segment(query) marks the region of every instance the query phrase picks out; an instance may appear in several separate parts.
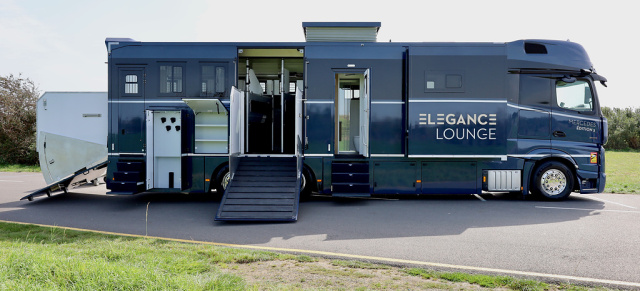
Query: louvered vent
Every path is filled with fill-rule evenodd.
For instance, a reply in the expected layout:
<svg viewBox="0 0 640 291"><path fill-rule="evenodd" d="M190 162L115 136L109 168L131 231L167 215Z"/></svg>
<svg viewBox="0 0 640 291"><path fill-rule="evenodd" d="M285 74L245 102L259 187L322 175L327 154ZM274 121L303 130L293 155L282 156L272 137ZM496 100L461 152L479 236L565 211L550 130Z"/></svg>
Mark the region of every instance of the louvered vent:
<svg viewBox="0 0 640 291"><path fill-rule="evenodd" d="M377 38L377 34L381 24L380 22L303 22L303 26L305 37L307 42L376 42Z"/></svg>

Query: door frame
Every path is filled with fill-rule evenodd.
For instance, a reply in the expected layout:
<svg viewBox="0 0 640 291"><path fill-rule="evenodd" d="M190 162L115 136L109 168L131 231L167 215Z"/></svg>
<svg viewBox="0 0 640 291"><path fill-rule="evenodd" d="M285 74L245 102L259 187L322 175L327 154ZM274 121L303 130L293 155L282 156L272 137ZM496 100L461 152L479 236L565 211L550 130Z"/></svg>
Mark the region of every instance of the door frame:
<svg viewBox="0 0 640 291"><path fill-rule="evenodd" d="M370 68L356 68L352 69L339 69L333 70L334 76L334 138L333 151L334 155L361 155L365 157L369 157L369 125L370 119L369 115L371 103L371 83L370 79L371 77ZM358 120L357 119L359 131L362 130L367 134L358 134L361 138L360 145L366 148L359 150L357 149L352 152L340 152L339 145L340 133L339 112L338 108L339 104L339 88L340 74L359 74L363 83L363 88L360 88L360 102L364 102L364 109L367 112L363 112L363 104L359 104L360 116ZM362 140L363 136L366 140Z"/></svg>

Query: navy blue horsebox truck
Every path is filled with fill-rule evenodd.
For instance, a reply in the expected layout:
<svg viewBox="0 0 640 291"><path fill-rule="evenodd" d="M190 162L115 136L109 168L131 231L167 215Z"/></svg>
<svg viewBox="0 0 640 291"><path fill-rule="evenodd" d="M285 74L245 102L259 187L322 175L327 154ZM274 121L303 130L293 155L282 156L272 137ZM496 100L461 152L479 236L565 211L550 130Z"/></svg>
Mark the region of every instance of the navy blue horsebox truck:
<svg viewBox="0 0 640 291"><path fill-rule="evenodd" d="M302 23L306 41L297 43L185 43L141 42L130 39L105 39L108 52L108 153L106 184L111 194L133 194L141 192L224 193L216 220L251 220L296 221L299 199L312 192L339 197L403 194L480 194L484 192L518 192L554 200L565 199L570 193L600 193L606 185L604 145L607 140L607 120L602 116L595 83L605 85L606 79L597 74L583 46L568 41L522 40L505 43L414 43L376 42L380 22Z"/></svg>

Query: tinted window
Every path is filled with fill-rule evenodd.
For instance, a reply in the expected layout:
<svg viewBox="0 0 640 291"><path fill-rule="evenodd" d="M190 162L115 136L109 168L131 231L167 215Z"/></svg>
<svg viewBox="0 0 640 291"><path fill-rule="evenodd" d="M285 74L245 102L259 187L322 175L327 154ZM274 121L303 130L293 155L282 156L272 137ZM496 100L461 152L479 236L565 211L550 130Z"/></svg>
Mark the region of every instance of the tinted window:
<svg viewBox="0 0 640 291"><path fill-rule="evenodd" d="M183 92L183 67L174 65L160 65L160 93L179 93Z"/></svg>
<svg viewBox="0 0 640 291"><path fill-rule="evenodd" d="M520 77L520 104L524 105L528 105L549 107L551 103L551 81L550 79L538 76L522 75Z"/></svg>
<svg viewBox="0 0 640 291"><path fill-rule="evenodd" d="M201 70L201 94L211 96L223 96L225 91L225 67L221 66L211 65L202 65Z"/></svg>

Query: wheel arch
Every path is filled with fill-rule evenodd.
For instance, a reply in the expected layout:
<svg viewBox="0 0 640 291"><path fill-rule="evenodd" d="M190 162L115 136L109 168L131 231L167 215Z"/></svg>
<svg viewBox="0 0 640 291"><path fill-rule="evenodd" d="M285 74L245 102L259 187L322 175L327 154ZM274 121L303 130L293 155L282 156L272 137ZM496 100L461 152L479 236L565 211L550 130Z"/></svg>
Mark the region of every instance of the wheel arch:
<svg viewBox="0 0 640 291"><path fill-rule="evenodd" d="M537 160L533 161L534 163L532 168L528 175L527 180L530 188L532 184L532 179L534 174L540 166L547 162L553 161L561 163L569 169L573 175L573 187L572 192L579 188L579 181L577 173L578 168L575 160L565 153L561 155L554 155L550 156Z"/></svg>
<svg viewBox="0 0 640 291"><path fill-rule="evenodd" d="M316 175L312 168L305 163L303 163L303 176L305 171L309 174L310 180L311 181L306 181L312 186L311 191L319 192L318 188Z"/></svg>
<svg viewBox="0 0 640 291"><path fill-rule="evenodd" d="M211 172L209 186L209 191L210 191L216 187L217 179L218 174L226 167L228 167L229 163L228 160L220 164Z"/></svg>

